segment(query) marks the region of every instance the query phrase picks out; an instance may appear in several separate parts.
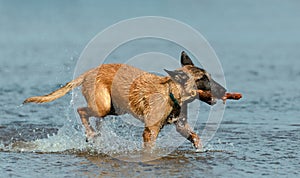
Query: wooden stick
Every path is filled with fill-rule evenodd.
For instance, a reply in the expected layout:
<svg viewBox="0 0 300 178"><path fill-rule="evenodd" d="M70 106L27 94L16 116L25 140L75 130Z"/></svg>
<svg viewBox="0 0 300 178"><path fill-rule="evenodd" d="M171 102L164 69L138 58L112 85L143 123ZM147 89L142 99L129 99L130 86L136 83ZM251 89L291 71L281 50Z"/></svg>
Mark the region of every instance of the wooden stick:
<svg viewBox="0 0 300 178"><path fill-rule="evenodd" d="M197 91L199 95L199 99L206 102L211 102L213 97L213 96L210 91L197 90ZM221 98L223 101L225 103L227 99L234 100L240 100L238 99L242 98L242 94L241 93L233 92L231 93L225 93L225 95Z"/></svg>
<svg viewBox="0 0 300 178"><path fill-rule="evenodd" d="M222 97L223 100L229 99L236 100L240 100L238 99L242 98L242 94L241 93L237 93L235 92L233 93L225 93L225 96Z"/></svg>
<svg viewBox="0 0 300 178"><path fill-rule="evenodd" d="M242 94L240 93L225 93L225 96L222 97L223 103L225 104L227 99L236 100L240 100L238 99L242 98Z"/></svg>

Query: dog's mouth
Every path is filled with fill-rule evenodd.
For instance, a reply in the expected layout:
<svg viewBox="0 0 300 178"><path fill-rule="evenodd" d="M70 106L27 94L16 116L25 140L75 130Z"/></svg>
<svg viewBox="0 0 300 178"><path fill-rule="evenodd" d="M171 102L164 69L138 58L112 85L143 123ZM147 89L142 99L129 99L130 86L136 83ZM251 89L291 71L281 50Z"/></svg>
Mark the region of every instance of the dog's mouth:
<svg viewBox="0 0 300 178"><path fill-rule="evenodd" d="M222 99L225 95L226 93L226 89L221 85L212 79L210 79L209 85L209 89L207 90L201 90L201 88L198 88L199 98L201 101L205 102L210 105L212 105L216 104L218 99Z"/></svg>
<svg viewBox="0 0 300 178"><path fill-rule="evenodd" d="M212 95L211 91L199 90L197 90L198 96L199 94L199 99L204 102L210 105L213 105L217 103L217 100L218 98Z"/></svg>

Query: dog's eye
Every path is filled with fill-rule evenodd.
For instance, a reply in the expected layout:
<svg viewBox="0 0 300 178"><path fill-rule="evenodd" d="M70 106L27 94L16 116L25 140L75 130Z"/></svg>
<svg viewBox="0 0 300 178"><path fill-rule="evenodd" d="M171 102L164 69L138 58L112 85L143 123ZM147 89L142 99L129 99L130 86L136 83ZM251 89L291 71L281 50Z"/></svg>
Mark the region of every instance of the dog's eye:
<svg viewBox="0 0 300 178"><path fill-rule="evenodd" d="M204 90L208 90L210 89L210 85L209 80L207 76L204 75L200 78L196 79L195 83L198 89Z"/></svg>
<svg viewBox="0 0 300 178"><path fill-rule="evenodd" d="M196 82L204 81L208 81L208 79L206 75L204 75L200 78L196 79Z"/></svg>
<svg viewBox="0 0 300 178"><path fill-rule="evenodd" d="M195 82L198 87L199 85L200 87L201 83L204 83L200 80L202 79L197 79Z"/></svg>

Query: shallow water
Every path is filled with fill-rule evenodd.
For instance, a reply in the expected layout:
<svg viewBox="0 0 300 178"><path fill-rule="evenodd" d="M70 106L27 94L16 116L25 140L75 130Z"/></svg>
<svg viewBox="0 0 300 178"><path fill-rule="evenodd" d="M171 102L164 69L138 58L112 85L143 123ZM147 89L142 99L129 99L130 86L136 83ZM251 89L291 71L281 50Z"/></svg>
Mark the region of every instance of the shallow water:
<svg viewBox="0 0 300 178"><path fill-rule="evenodd" d="M300 134L299 106L300 102L299 84L300 78L300 25L298 21L300 14L298 1L276 1L266 0L257 2L230 0L223 4L209 1L198 1L188 4L179 1L165 2L143 2L137 1L131 6L114 2L107 3L77 1L49 2L45 4L34 1L21 2L13 1L0 1L0 61L0 108L0 165L1 177L118 177L156 177L160 176L167 177L263 177L298 177L300 168L299 142ZM117 159L125 155L144 155L139 150L141 146L141 127L129 127L124 120L130 120L130 116L113 117L104 120L102 131L107 134L101 136L94 144L86 143L82 128L72 107L71 94L49 104L21 106L22 101L29 96L48 93L72 79L73 72L81 51L91 38L106 27L120 20L141 15L162 15L177 19L189 24L201 32L211 44L220 58L225 75L228 89L243 93L242 101L228 101L221 125L214 137L205 147L206 152L196 152L187 140L173 151L158 159L146 162L128 162ZM200 104L200 114L195 129L200 135L210 108L204 104ZM167 45L161 44L157 47L170 53L181 53ZM168 151L162 146L146 156L151 157ZM125 54L119 54L111 57L116 61L122 61L120 55L127 56L137 49L132 49ZM174 129L168 125L160 136L164 136ZM122 135L121 143L111 138ZM135 141L130 145L121 145L129 141ZM144 7L135 9L131 7ZM183 12L182 8L188 8Z"/></svg>

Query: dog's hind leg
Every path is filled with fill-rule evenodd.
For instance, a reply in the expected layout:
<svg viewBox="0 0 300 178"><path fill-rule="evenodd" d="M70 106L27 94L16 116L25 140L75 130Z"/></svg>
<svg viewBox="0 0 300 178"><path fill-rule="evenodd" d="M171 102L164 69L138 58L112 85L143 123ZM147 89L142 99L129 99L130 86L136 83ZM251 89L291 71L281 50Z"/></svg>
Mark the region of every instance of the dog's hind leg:
<svg viewBox="0 0 300 178"><path fill-rule="evenodd" d="M101 84L102 83L94 83L98 80L95 80L95 76L86 76L88 77L82 86L82 93L87 103L87 107L78 108L77 110L80 116L83 126L84 124L87 140L91 139L97 135L95 130L91 126L89 122L89 118L91 117L95 117L97 118L96 123L96 128L98 132L101 124L100 120L104 117L110 112L111 108L111 100L109 90L106 86Z"/></svg>
<svg viewBox="0 0 300 178"><path fill-rule="evenodd" d="M87 138L87 142L90 138L91 139L96 135L95 131L90 125L89 121L89 117L93 116L91 114L91 113L90 109L87 107L81 107L83 108L78 108L77 111L85 128L85 133Z"/></svg>
<svg viewBox="0 0 300 178"><path fill-rule="evenodd" d="M160 125L155 125L151 126L145 127L143 134L144 147L146 150L149 149L153 148L155 144L156 139L160 131L161 127Z"/></svg>

